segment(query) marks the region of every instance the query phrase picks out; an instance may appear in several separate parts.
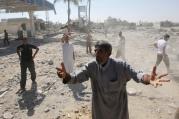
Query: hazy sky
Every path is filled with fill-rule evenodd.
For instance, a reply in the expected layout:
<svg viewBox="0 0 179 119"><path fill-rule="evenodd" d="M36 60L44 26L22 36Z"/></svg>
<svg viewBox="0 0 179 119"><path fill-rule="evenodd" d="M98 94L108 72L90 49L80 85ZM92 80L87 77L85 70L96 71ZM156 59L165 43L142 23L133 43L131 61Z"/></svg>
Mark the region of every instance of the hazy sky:
<svg viewBox="0 0 179 119"><path fill-rule="evenodd" d="M179 22L179 13L177 13L179 10L179 0L90 0L92 1L91 6L91 17L92 21L96 21L98 22L102 21L108 17L109 16L119 18L123 20L127 20L133 22L137 22L141 20L144 21L159 21L168 20L176 22ZM55 15L53 11L49 11L49 17L50 21L57 22L63 22L67 21L67 3L63 3L62 0L61 1L56 3L55 6L57 14ZM0 13L0 19L4 18L21 17L28 17L27 13L12 14L8 14ZM76 6L72 5L71 6L71 18L74 19L78 17L78 10ZM36 16L45 20L46 19L45 12L36 12L35 14ZM80 4L87 4L87 0ZM54 0L47 0L53 3Z"/></svg>

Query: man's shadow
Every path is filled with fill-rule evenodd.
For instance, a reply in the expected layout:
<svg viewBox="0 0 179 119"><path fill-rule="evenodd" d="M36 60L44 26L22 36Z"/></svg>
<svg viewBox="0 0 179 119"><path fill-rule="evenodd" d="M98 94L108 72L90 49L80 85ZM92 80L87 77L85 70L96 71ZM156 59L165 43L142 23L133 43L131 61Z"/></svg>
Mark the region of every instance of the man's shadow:
<svg viewBox="0 0 179 119"><path fill-rule="evenodd" d="M75 100L80 101L89 101L89 100L84 98L84 96L86 93L82 91L86 89L88 87L85 87L82 83L78 83L76 84L68 84L68 86L71 90L73 93L73 97L74 95Z"/></svg>
<svg viewBox="0 0 179 119"><path fill-rule="evenodd" d="M31 90L30 90L23 92L21 96L22 96L22 98L18 100L19 106L21 110L27 109L28 110L27 114L28 116L32 116L34 114L35 110L34 111L35 106L40 105L44 99L45 97L46 96L37 92L37 83L33 83L31 87Z"/></svg>

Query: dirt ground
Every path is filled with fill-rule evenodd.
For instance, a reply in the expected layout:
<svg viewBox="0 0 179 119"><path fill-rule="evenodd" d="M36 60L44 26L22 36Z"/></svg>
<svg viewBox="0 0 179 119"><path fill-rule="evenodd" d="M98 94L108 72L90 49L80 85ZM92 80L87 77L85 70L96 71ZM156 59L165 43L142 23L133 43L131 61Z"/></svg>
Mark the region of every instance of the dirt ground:
<svg viewBox="0 0 179 119"><path fill-rule="evenodd" d="M40 50L35 59L37 78L37 87L31 87L31 82L29 73L28 71L27 91L20 95L16 94L17 90L19 89L20 73L19 59L16 53L16 48L20 43L20 41L11 40L11 44L7 47L3 47L2 42L0 44L0 119L8 118L12 119L91 119L91 98L92 94L91 90L90 81L75 85L66 85L62 84L61 79L57 77L55 68L59 65L62 60L62 52L60 40L61 35L39 40L31 40L30 42L38 46ZM131 79L128 83L127 87L129 91L137 92L133 95L129 94L128 98L129 102L129 109L130 119L174 119L175 112L179 105L179 54L178 49L179 42L178 40L179 36L174 32L170 32L171 37L168 43L167 51L170 57L171 71L168 77L172 81L158 88L155 88L149 85L148 86L135 82ZM124 30L123 33L126 38L126 59L128 63L132 65L135 69L150 73L156 59L156 51L152 44L165 33L159 30L153 29L141 28L137 30ZM76 59L75 64L76 70L80 69L87 62L94 58L94 56L86 53L84 34L75 33L75 37L70 41L74 44ZM110 32L106 38L103 33L93 32L92 34L94 43L98 40L108 40L113 46L113 52L111 57L115 57L118 41L118 34L115 32ZM158 68L158 73L165 73L166 69L163 61Z"/></svg>

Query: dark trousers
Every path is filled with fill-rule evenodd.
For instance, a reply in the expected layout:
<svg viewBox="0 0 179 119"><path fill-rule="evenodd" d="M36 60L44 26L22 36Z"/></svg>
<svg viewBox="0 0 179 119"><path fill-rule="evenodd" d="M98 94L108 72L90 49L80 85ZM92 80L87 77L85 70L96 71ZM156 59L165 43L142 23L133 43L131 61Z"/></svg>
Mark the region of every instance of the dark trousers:
<svg viewBox="0 0 179 119"><path fill-rule="evenodd" d="M36 78L35 66L34 61L29 61L27 62L21 62L20 67L21 65L21 78L20 85L21 89L25 89L26 84L27 74L26 75L27 67L29 69L31 76L31 80L34 82Z"/></svg>
<svg viewBox="0 0 179 119"><path fill-rule="evenodd" d="M9 45L10 44L8 38L4 38L4 45Z"/></svg>

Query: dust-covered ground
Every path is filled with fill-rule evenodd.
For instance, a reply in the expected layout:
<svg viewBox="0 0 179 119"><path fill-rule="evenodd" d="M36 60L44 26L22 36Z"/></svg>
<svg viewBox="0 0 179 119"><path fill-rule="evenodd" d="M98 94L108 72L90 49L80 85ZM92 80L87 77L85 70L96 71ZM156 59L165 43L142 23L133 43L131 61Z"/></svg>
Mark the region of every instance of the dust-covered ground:
<svg viewBox="0 0 179 119"><path fill-rule="evenodd" d="M0 54L0 118L19 119L91 119L91 98L92 94L91 90L90 81L85 82L81 84L71 85L63 85L61 79L57 77L55 68L58 67L62 59L62 52L60 40L61 35L56 35L58 36L51 37L41 40L32 40L28 42L37 45L40 49L35 59L37 78L37 86L31 88L31 82L29 73L28 71L27 91L20 95L16 94L19 88L20 74L20 69L19 60L16 52L16 48L21 42L13 40L9 47L3 47L1 41ZM130 119L174 119L175 112L179 105L179 54L178 50L179 40L178 42L179 36L177 32L169 32L171 37L168 43L167 51L170 57L171 69L170 75L168 77L172 81L160 87L155 88L150 85L147 86L133 81L134 80L129 81L127 86L129 94L129 109ZM153 46L154 41L161 37L165 32L160 30L141 28L137 30L124 30L123 34L126 38L126 58L128 63L132 65L135 69L150 73L153 66L156 60L156 50ZM94 56L86 53L84 34L74 32L74 38L70 42L74 44L76 59L75 64L76 70L80 69L83 65L94 58ZM108 40L113 46L113 52L111 57L115 57L118 43L118 36L117 31L115 32L111 31L107 37L102 33L96 31L92 33L94 43L98 40ZM165 73L166 69L164 64L162 61L157 71L160 73Z"/></svg>

